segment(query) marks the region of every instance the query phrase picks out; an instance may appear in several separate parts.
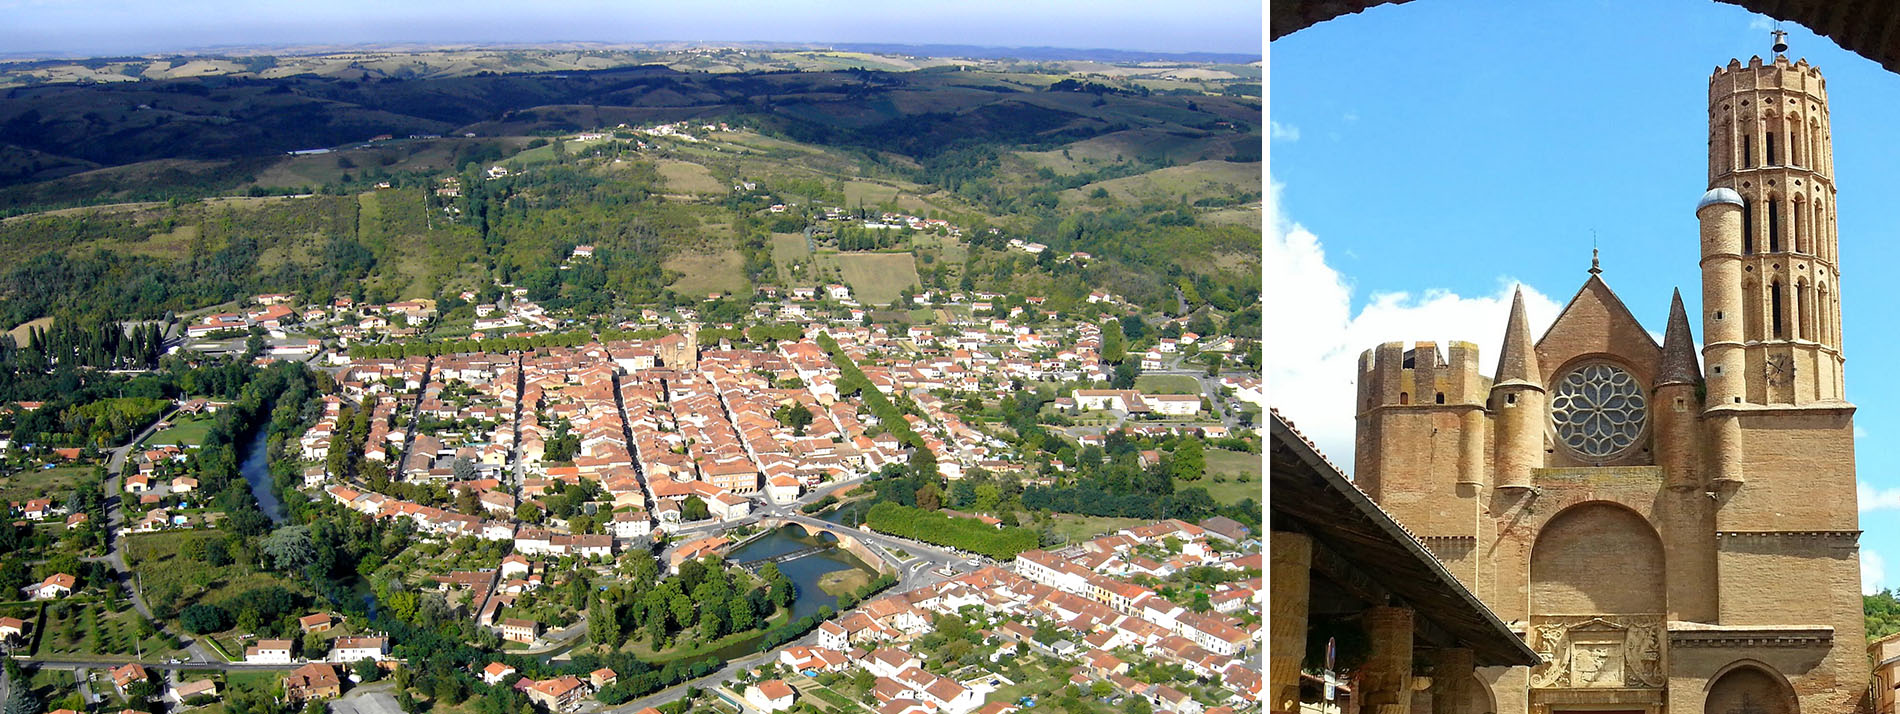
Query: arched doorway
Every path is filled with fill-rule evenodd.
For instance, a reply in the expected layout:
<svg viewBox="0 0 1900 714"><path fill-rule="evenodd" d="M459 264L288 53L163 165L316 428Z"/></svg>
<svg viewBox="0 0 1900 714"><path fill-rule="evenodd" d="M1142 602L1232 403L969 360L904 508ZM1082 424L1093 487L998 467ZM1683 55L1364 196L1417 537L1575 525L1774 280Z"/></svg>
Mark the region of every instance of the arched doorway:
<svg viewBox="0 0 1900 714"><path fill-rule="evenodd" d="M1734 664L1709 685L1704 708L1705 714L1799 714L1799 704L1790 687L1782 677L1763 664L1751 662Z"/></svg>

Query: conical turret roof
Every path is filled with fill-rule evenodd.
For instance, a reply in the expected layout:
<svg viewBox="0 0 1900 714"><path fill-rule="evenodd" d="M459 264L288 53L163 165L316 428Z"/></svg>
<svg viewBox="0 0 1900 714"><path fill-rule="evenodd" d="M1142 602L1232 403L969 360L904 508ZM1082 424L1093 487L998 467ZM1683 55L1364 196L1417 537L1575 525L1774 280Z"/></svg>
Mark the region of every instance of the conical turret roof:
<svg viewBox="0 0 1900 714"><path fill-rule="evenodd" d="M1701 380L1701 374L1686 312L1678 289L1674 292L1664 338L1661 365L1656 386L1675 384L1696 384Z"/></svg>
<svg viewBox="0 0 1900 714"><path fill-rule="evenodd" d="M1525 310L1521 284L1515 291L1497 369L1494 385L1499 386L1514 383L1542 387L1541 373Z"/></svg>

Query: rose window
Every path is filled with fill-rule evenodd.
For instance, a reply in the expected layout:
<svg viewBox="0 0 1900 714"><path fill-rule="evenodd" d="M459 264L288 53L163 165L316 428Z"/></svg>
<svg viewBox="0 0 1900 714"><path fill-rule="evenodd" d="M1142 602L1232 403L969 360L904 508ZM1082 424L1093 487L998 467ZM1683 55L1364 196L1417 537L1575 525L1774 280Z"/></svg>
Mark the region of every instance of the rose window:
<svg viewBox="0 0 1900 714"><path fill-rule="evenodd" d="M1606 458L1622 452L1636 443L1644 428L1646 417L1646 400L1642 388L1631 374L1613 365L1598 363L1579 367L1559 379L1551 403L1552 418L1557 440L1577 453L1594 458Z"/></svg>

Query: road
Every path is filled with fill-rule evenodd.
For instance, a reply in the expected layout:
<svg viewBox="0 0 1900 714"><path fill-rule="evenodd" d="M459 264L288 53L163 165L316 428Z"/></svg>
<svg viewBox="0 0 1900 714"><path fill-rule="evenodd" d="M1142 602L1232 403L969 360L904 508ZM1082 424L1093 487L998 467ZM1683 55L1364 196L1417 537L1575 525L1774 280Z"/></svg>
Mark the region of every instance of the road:
<svg viewBox="0 0 1900 714"><path fill-rule="evenodd" d="M250 670L292 670L299 664L251 664L240 662L211 661L205 662L188 661L175 663L161 662L140 662L145 669L166 671L177 670L204 671L208 670L225 671ZM131 658L112 660L105 659L95 660L68 660L25 658L18 658L23 662L29 662L44 668L63 670L108 669L135 661Z"/></svg>
<svg viewBox="0 0 1900 714"><path fill-rule="evenodd" d="M808 646L816 644L818 634L815 630L805 636L774 649L730 661L718 671L701 678L687 681L614 707L602 710L606 714L631 714L647 707L654 707L684 697L686 688L693 687L707 688L712 685L727 682L733 679L743 670L751 669L777 659L779 649L797 646Z"/></svg>
<svg viewBox="0 0 1900 714"><path fill-rule="evenodd" d="M125 494L121 484L121 471L127 460L140 443L157 431L158 424L177 415L173 411L135 435L125 444L111 451L106 466L108 476L104 484L107 521L104 536L107 551L105 555L86 558L83 560L106 563L112 570L115 580L124 591L128 593L135 610L149 621L161 632L175 640L190 640L186 649L192 659L199 662L217 662L223 659L214 655L197 640L178 636L166 630L163 622L154 616L124 559L121 534L125 524L123 501Z"/></svg>

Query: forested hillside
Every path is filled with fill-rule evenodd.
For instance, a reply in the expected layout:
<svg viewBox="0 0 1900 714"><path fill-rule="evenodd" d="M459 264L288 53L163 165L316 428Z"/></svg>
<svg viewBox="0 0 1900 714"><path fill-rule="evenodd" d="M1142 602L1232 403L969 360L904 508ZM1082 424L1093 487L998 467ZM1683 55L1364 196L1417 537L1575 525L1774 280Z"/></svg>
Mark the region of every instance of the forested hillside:
<svg viewBox="0 0 1900 714"><path fill-rule="evenodd" d="M366 81L313 77L266 80L230 77L103 86L71 85L12 89L0 103L0 141L20 149L117 167L40 180L17 174L0 191L0 246L14 260L0 267L0 329L47 317L157 319L266 292L296 293L319 303L341 295L369 303L432 297L453 311L466 291L489 303L510 283L550 309L606 317L637 306L699 304L710 319L728 323L748 313L752 286L847 283L880 307L926 290L985 290L1046 297L1053 309L1068 309L1103 287L1152 310L1179 315L1209 306L1228 324L1257 325L1260 105L1247 97L1160 94L1131 83L1113 86L1043 75L931 70L900 73L857 71L706 75L649 67L574 73ZM941 219L959 232L861 229L891 213ZM358 141L324 153L283 155L280 150ZM576 245L596 246L590 261L568 261ZM645 129L681 117L697 118L660 134ZM375 132L431 134L364 141ZM1040 254L1019 250L1010 241L1047 246Z"/></svg>

